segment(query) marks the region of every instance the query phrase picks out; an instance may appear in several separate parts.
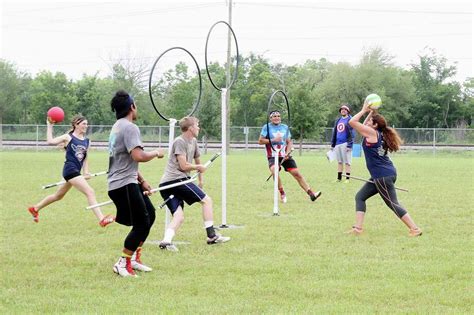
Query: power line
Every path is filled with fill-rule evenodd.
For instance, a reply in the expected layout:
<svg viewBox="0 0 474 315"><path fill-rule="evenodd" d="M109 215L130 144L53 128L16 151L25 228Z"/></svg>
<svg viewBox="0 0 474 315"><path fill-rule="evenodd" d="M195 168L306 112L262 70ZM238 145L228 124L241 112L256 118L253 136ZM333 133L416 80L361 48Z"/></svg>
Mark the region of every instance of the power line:
<svg viewBox="0 0 474 315"><path fill-rule="evenodd" d="M222 6L221 2L215 2L211 3L201 4L197 4L192 5L171 7L162 9L157 9L141 11L130 12L126 13L123 17L133 17L156 14L166 14L170 12L186 10L193 10L211 7L213 7L217 5ZM86 16L70 18L58 19L45 19L41 22L35 23L36 25L41 24L47 24L69 22L75 23L80 22L102 21L109 18L117 19L117 13L112 13L114 14L110 14L91 16ZM31 21L23 23L8 23L3 26L20 26L25 24L30 25ZM8 16L6 13L4 16Z"/></svg>
<svg viewBox="0 0 474 315"><path fill-rule="evenodd" d="M329 7L319 6L315 5L303 4L305 5L300 4L300 5L292 3L293 4L275 3L264 3L240 2L238 3L242 5L253 6L258 6L275 7L304 9L327 10L331 10L357 12L367 12L390 13L413 14L425 14L448 15L472 15L472 12L465 12L453 11L449 12L443 11L406 10L392 9L394 10L384 9L360 8Z"/></svg>

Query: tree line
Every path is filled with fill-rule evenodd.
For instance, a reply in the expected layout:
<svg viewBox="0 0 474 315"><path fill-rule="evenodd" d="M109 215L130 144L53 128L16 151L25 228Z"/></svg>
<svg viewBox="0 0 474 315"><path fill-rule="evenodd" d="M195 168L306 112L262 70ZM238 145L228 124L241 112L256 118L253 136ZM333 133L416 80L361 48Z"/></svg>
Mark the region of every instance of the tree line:
<svg viewBox="0 0 474 315"><path fill-rule="evenodd" d="M349 103L353 112L360 109L367 94L376 93L382 97L383 105L381 111L392 126L408 128L472 128L474 109L474 78L468 78L462 83L455 81L456 66L449 65L447 59L431 50L420 56L418 62L405 69L394 65L392 56L381 49L377 48L365 52L358 64L352 65L344 62L332 63L325 59L310 60L298 65L273 64L262 56L253 54L240 57L239 76L230 92L230 126L262 126L266 121L268 98L274 90L283 90L288 95L292 114L292 134L297 138L317 135L324 127L332 127L341 103ZM42 71L34 77L18 69L16 65L0 58L0 124L45 124L47 110L53 106L60 106L66 111L66 121L79 112L88 118L90 124L101 125L112 125L116 119L110 109L110 100L117 89L125 89L133 95L140 109L138 125L167 125L153 110L148 93L148 65L131 65L122 61L111 66L111 74L106 77L95 75L83 75L81 79L73 81L61 72ZM197 97L198 76L183 63L179 63L153 83L154 99L159 109L173 117L179 118L186 114ZM210 137L220 136L221 96L210 84L205 70L201 70L203 85L201 102L195 114L200 119L203 133ZM226 65L211 63L209 68L214 80L224 86L226 78Z"/></svg>

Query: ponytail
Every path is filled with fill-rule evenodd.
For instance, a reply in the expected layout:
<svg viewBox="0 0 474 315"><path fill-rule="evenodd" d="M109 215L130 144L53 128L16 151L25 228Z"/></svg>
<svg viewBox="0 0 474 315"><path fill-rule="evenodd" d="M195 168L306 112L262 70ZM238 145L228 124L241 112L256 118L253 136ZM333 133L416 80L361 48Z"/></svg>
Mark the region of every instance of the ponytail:
<svg viewBox="0 0 474 315"><path fill-rule="evenodd" d="M378 129L382 132L383 140L383 147L385 151L394 152L399 151L400 147L403 142L398 133L394 128L388 127L385 119L381 114L377 114L372 117L373 123L377 123Z"/></svg>
<svg viewBox="0 0 474 315"><path fill-rule="evenodd" d="M402 143L402 140L396 130L390 127L385 127L382 131L383 138L384 142L384 149L389 151L390 152L395 152L399 150Z"/></svg>

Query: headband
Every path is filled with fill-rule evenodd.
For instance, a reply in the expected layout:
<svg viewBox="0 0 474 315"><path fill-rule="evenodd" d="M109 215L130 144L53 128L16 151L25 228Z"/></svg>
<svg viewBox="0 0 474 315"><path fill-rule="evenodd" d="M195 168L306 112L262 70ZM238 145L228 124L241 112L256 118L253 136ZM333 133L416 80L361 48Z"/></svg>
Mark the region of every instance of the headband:
<svg viewBox="0 0 474 315"><path fill-rule="evenodd" d="M279 115L280 113L280 111L276 110L274 110L270 112L269 117L272 118L274 114L278 113Z"/></svg>

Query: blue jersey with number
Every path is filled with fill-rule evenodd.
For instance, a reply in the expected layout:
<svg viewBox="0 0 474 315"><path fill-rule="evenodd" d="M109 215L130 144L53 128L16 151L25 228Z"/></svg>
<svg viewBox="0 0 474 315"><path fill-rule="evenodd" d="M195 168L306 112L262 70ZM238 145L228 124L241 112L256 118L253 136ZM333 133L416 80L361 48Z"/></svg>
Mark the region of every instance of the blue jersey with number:
<svg viewBox="0 0 474 315"><path fill-rule="evenodd" d="M362 145L366 161L366 164L372 179L390 176L396 176L396 170L386 151L383 147L383 139L381 131L377 131L377 143L369 143L365 137Z"/></svg>
<svg viewBox="0 0 474 315"><path fill-rule="evenodd" d="M85 138L82 140L74 136L71 131L70 135L71 139L66 147L66 160L64 164L63 171L63 178L74 173L81 171L84 161L87 156L87 152L89 145L89 139Z"/></svg>
<svg viewBox="0 0 474 315"><path fill-rule="evenodd" d="M262 127L261 136L268 139L268 130L270 135L270 140L271 140L281 135L281 141L277 142L272 141L272 145L276 148L280 148L279 156L284 156L285 154L286 140L291 138L291 133L288 126L285 124L281 124L275 125L271 123L266 124ZM266 149L267 157L273 157L273 152L272 148L270 144L266 144Z"/></svg>

